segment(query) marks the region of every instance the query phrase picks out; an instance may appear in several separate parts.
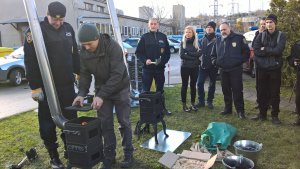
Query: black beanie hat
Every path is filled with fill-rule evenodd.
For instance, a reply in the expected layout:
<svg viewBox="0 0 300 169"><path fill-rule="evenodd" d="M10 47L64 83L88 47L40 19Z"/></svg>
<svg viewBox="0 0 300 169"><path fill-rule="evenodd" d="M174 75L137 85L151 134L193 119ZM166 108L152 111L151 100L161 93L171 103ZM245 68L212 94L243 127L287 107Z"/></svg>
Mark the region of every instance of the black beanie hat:
<svg viewBox="0 0 300 169"><path fill-rule="evenodd" d="M99 39L99 33L95 25L96 24L90 23L86 23L82 24L78 31L78 38L80 42L86 42L93 41Z"/></svg>
<svg viewBox="0 0 300 169"><path fill-rule="evenodd" d="M66 14L66 7L61 3L57 1L53 2L48 5L48 11L47 15L50 15L51 17L58 18L64 18Z"/></svg>
<svg viewBox="0 0 300 169"><path fill-rule="evenodd" d="M272 20L276 25L277 21L277 16L273 14L271 14L267 16L266 20Z"/></svg>
<svg viewBox="0 0 300 169"><path fill-rule="evenodd" d="M210 26L215 30L216 26L216 23L212 21L211 21L206 25L207 26L205 27Z"/></svg>

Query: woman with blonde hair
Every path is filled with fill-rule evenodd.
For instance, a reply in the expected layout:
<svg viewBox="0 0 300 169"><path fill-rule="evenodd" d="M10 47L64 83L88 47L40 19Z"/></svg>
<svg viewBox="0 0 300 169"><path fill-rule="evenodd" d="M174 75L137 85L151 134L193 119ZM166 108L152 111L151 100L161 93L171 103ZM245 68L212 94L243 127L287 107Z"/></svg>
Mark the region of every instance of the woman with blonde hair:
<svg viewBox="0 0 300 169"><path fill-rule="evenodd" d="M198 75L199 65L199 57L201 56L201 52L199 48L198 42L198 38L195 29L191 26L187 26L184 31L183 39L182 40L180 49L181 67L182 88L181 89L181 98L184 112L189 112L192 110L197 111L197 108L195 104L196 92L196 84ZM189 107L187 106L186 101L187 91L189 79L190 79L190 88L191 102L191 106Z"/></svg>

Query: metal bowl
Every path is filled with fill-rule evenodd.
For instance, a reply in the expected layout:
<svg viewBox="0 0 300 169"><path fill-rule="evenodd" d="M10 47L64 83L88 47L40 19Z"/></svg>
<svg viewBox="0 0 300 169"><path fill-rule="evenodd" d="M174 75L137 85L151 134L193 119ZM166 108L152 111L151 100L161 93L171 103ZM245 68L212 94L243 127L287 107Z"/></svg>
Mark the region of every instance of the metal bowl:
<svg viewBox="0 0 300 169"><path fill-rule="evenodd" d="M236 141L233 146L234 146L235 150L235 154L237 155L241 155L250 159L255 163L257 163L259 153L262 149L262 144L260 144L254 141L248 140L238 140L240 141Z"/></svg>
<svg viewBox="0 0 300 169"><path fill-rule="evenodd" d="M229 156L225 157L222 161L223 164L226 169L253 169L254 167L254 162L252 160L242 156Z"/></svg>

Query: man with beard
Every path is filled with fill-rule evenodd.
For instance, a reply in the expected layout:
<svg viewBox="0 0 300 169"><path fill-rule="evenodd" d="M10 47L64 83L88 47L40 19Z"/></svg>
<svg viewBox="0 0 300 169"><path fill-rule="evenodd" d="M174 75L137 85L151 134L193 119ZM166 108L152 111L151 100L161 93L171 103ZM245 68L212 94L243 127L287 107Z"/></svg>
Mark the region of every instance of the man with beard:
<svg viewBox="0 0 300 169"><path fill-rule="evenodd" d="M239 119L245 119L244 105L243 94L242 71L242 64L249 59L249 54L250 50L244 36L234 33L227 22L225 22L220 25L221 37L218 37L212 51L212 64L218 66L220 69L221 82L222 90L224 97L225 107L221 114L222 115L232 114L232 97L234 102L234 103Z"/></svg>

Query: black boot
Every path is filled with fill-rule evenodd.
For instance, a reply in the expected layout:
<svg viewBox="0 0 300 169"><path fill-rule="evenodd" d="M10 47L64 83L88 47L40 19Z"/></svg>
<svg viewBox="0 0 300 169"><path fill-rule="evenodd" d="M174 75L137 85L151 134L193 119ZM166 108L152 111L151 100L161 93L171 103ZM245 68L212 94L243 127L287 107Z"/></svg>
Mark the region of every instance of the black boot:
<svg viewBox="0 0 300 169"><path fill-rule="evenodd" d="M113 166L116 162L116 160L114 159L104 159L102 165L99 169L111 169L112 168L112 164Z"/></svg>
<svg viewBox="0 0 300 169"><path fill-rule="evenodd" d="M48 149L48 152L51 159L50 162L50 166L51 164L52 169L65 169L64 165L63 164L59 158L59 153L58 155L57 149Z"/></svg>
<svg viewBox="0 0 300 169"><path fill-rule="evenodd" d="M190 109L186 106L186 103L182 103L183 107L183 111L186 112L190 112L192 110Z"/></svg>
<svg viewBox="0 0 300 169"><path fill-rule="evenodd" d="M278 117L272 117L272 123L276 125L282 124L281 123L281 122Z"/></svg>
<svg viewBox="0 0 300 169"><path fill-rule="evenodd" d="M133 157L131 156L125 156L124 160L120 162L121 168L128 168L132 166L133 162Z"/></svg>
<svg viewBox="0 0 300 169"><path fill-rule="evenodd" d="M242 119L246 119L245 114L242 110L241 112L239 112L237 113L239 118Z"/></svg>
<svg viewBox="0 0 300 169"><path fill-rule="evenodd" d="M191 107L190 109L194 111L197 111L198 109L198 108L194 102L193 104L192 102Z"/></svg>
<svg viewBox="0 0 300 169"><path fill-rule="evenodd" d="M262 121L266 121L267 119L266 115L262 115L262 113L258 113L257 115L251 118L251 120L258 121L258 120Z"/></svg>

